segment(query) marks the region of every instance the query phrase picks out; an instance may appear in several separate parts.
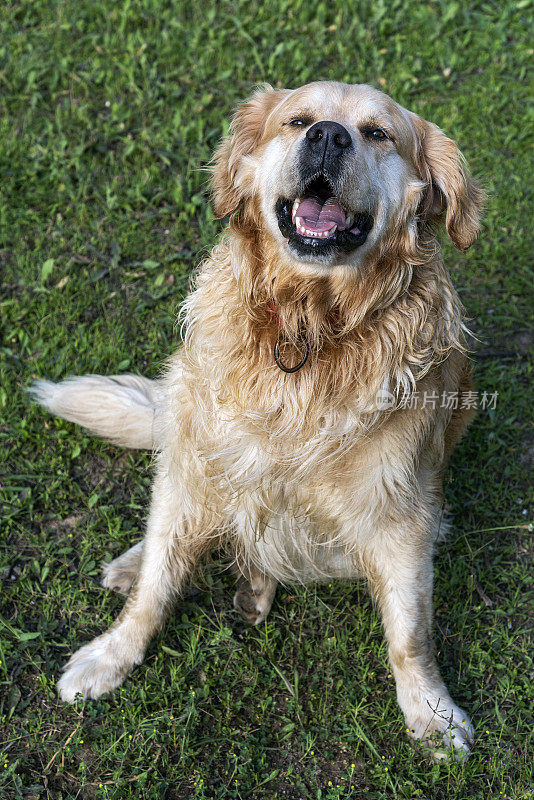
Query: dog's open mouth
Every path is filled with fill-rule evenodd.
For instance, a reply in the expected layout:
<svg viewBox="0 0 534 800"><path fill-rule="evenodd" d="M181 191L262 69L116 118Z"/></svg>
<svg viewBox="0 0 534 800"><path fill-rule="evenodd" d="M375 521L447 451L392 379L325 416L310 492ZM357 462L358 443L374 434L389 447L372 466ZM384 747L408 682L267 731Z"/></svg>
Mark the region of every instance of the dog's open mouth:
<svg viewBox="0 0 534 800"><path fill-rule="evenodd" d="M307 255L315 254L320 255L330 252L333 248L343 251L350 251L362 245L373 225L373 217L366 213L353 213L345 210L336 196L334 189L328 178L321 174L309 181L303 189L298 197L293 200L280 197L275 209L280 230L299 253Z"/></svg>

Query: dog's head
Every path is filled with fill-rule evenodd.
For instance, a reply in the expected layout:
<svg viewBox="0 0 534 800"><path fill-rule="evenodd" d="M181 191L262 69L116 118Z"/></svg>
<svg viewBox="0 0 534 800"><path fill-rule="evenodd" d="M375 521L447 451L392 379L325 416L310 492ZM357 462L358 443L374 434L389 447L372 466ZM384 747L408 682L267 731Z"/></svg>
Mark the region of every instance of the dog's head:
<svg viewBox="0 0 534 800"><path fill-rule="evenodd" d="M229 137L222 142L215 156L213 185L216 214L223 217L242 207L253 213L264 231L293 262L306 263L323 272L337 265L356 266L368 255L399 236L415 244L425 228L443 218L452 242L463 251L472 244L478 233L483 194L470 177L458 147L435 126L403 108L385 94L366 85L349 85L330 82L316 82L295 90L274 90L268 86L258 91L237 109Z"/></svg>

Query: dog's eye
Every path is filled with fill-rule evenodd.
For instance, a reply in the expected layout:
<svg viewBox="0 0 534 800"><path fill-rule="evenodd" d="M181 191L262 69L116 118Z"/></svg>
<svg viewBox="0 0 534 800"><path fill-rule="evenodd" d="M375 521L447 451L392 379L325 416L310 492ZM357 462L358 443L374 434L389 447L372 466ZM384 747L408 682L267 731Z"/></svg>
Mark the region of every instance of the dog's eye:
<svg viewBox="0 0 534 800"><path fill-rule="evenodd" d="M306 118L302 117L297 117L292 119L287 123L289 126L296 127L302 127L306 126L310 124L310 120Z"/></svg>
<svg viewBox="0 0 534 800"><path fill-rule="evenodd" d="M378 127L370 127L362 129L362 135L366 138L370 140L377 141L382 141L390 138L386 132L382 129Z"/></svg>

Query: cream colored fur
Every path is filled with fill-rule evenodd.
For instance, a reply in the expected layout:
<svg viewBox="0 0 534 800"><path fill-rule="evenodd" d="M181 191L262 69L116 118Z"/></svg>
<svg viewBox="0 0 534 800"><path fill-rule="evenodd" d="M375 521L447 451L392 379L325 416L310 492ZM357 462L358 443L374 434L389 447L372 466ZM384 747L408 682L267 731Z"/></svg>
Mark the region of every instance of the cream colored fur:
<svg viewBox="0 0 534 800"><path fill-rule="evenodd" d="M231 551L240 579L234 603L250 622L259 623L269 611L277 583L365 577L381 613L400 704L410 736L427 740L436 734L439 756L451 745L458 758L466 755L474 732L468 717L452 700L439 674L432 648L432 561L434 546L443 529L441 478L446 460L469 419L469 411L406 403L417 392L464 392L470 389L469 367L463 344L461 306L441 259L431 228L446 214L447 231L462 250L476 238L482 195L468 174L456 145L436 128L369 87L318 82L294 91L262 89L238 109L230 137L221 144L214 161L214 205L220 214L236 212L228 229L198 272L195 288L184 305L185 340L159 382L133 376L71 378L57 385L41 380L33 389L36 399L52 412L126 447L154 448L157 462L146 538L106 567L103 585L130 593L123 610L110 630L80 649L70 660L58 685L63 700L97 697L119 685L131 668L142 661L145 648L202 558L217 544ZM301 131L289 129L287 120L303 113L343 124L357 143L356 157L347 166L341 197L348 208L366 208L376 221L366 243L346 257L319 260L297 259L277 227L273 209L278 195L294 196ZM294 349L303 330L310 345L310 358L299 372L287 375L276 366L272 350L281 330ZM386 143L370 144L358 133L368 123L383 125L392 134ZM384 408L376 398L389 391L395 405Z"/></svg>
<svg viewBox="0 0 534 800"><path fill-rule="evenodd" d="M101 437L121 446L137 449L151 449L157 445L158 435L158 417L162 403L160 382L135 375L125 375L109 376L89 375L81 377L72 377L58 384L47 381L36 381L30 389L34 399L56 415L81 425Z"/></svg>

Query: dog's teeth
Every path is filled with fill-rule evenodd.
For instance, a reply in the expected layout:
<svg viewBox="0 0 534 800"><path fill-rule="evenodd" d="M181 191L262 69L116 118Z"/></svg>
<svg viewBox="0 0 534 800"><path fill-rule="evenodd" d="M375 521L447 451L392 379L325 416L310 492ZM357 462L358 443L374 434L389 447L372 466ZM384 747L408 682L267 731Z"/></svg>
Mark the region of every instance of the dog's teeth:
<svg viewBox="0 0 534 800"><path fill-rule="evenodd" d="M349 229L351 228L354 221L354 215L350 214L346 216L345 225L348 230Z"/></svg>
<svg viewBox="0 0 534 800"><path fill-rule="evenodd" d="M337 224L327 231L319 231L307 229L303 224L303 218L296 216L294 220L294 223L298 233L309 237L318 238L328 238L334 234L337 229Z"/></svg>
<svg viewBox="0 0 534 800"><path fill-rule="evenodd" d="M301 198L297 198L294 202L292 208L292 219L295 224L296 218L296 213L301 202Z"/></svg>

